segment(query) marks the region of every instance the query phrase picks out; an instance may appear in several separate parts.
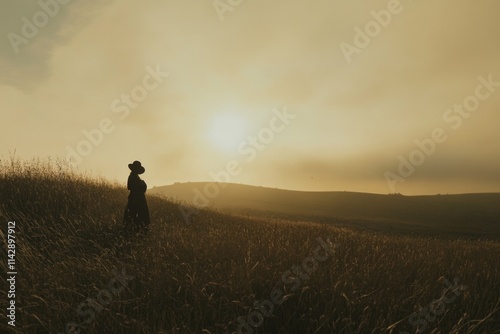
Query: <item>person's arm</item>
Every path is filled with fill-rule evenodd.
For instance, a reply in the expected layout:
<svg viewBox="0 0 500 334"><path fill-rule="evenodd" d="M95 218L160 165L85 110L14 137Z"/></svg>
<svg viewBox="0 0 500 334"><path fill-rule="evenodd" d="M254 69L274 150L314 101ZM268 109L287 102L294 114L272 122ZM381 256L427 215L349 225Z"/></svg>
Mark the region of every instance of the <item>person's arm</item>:
<svg viewBox="0 0 500 334"><path fill-rule="evenodd" d="M138 192L142 190L142 187L140 178L136 175L131 174L128 179L127 188L132 192Z"/></svg>
<svg viewBox="0 0 500 334"><path fill-rule="evenodd" d="M132 174L130 174L127 181L127 189L130 190L131 190L132 186Z"/></svg>

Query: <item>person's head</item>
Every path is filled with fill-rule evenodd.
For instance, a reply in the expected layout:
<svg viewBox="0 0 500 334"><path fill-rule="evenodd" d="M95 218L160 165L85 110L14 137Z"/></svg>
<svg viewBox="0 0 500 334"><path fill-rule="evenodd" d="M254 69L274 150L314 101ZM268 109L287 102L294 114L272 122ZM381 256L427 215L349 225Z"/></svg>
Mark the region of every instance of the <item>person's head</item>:
<svg viewBox="0 0 500 334"><path fill-rule="evenodd" d="M132 162L134 163L128 165L128 166L132 173L138 174L142 174L145 172L145 168L142 166L141 162L137 161Z"/></svg>

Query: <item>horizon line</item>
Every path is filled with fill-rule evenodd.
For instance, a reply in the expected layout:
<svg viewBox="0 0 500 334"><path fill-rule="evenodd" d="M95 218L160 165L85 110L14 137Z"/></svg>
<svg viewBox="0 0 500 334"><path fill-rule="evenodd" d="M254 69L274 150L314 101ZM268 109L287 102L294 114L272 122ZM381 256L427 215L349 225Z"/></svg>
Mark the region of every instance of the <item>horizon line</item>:
<svg viewBox="0 0 500 334"><path fill-rule="evenodd" d="M175 182L171 184L163 185L155 185L149 189L152 189L162 187L166 187L173 186L177 184L185 184L196 183L203 184L212 183L219 184L236 185L277 190L294 192L311 193L353 193L357 194L380 195L384 195L412 197L423 196L436 196L469 195L497 194L500 194L500 190L495 192L496 191L488 192L467 192L451 193L449 192L445 193L423 194L418 194L410 195L402 193L378 193L357 191L345 190L307 190L289 189L258 185L233 182L207 181L186 181L184 182Z"/></svg>

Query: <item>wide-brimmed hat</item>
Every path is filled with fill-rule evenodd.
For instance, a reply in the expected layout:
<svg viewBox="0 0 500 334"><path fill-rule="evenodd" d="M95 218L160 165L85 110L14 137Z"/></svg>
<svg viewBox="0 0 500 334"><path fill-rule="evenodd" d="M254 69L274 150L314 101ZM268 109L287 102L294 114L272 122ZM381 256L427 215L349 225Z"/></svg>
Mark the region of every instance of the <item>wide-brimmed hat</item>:
<svg viewBox="0 0 500 334"><path fill-rule="evenodd" d="M132 171L137 173L138 174L142 174L145 172L145 168L142 165L140 161L135 161L131 164L128 164L129 169Z"/></svg>

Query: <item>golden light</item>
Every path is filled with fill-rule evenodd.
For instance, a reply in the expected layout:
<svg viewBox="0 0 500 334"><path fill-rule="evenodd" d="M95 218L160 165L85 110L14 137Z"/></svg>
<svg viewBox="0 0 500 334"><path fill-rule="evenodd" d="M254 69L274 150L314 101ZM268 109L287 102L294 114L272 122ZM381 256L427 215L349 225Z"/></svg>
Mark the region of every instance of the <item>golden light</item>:
<svg viewBox="0 0 500 334"><path fill-rule="evenodd" d="M214 117L210 125L209 134L209 138L217 149L225 151L234 151L245 138L247 126L245 118L241 115L236 113L225 113L223 114L219 114Z"/></svg>

